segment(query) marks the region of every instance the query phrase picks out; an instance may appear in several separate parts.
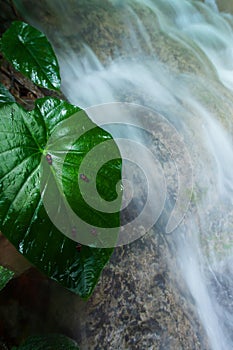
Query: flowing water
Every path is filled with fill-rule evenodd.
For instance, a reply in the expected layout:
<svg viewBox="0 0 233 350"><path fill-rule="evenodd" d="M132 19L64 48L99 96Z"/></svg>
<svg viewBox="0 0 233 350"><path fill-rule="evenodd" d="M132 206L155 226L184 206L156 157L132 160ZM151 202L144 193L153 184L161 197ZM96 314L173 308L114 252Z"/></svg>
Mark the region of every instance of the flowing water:
<svg viewBox="0 0 233 350"><path fill-rule="evenodd" d="M161 130L164 138L163 144L169 148L167 158L171 156L171 148L180 155L188 150L193 168L191 172L189 157L183 158L182 163L175 172L165 174L168 192L175 193L175 197L168 193L163 214L164 226L160 228L171 246L176 262L172 261L169 265L170 270L183 278L186 284L187 298L192 298L200 320L206 332L211 350L228 350L233 349L233 183L233 15L219 12L218 7L214 0L205 1L171 0L131 0L93 1L85 5L82 0L71 1L48 1L44 12L45 5L27 14L29 20L47 33L55 47L61 67L63 92L71 102L84 108L109 102L128 102L151 108L154 111L148 120L157 115L169 122L170 128L175 127L182 142L176 144L177 137L175 131L171 133ZM165 228L171 211L180 190L174 182L178 182L178 187L186 186L186 196L181 197L184 201L190 198L190 204L183 221L168 234ZM126 130L124 137L133 137L148 148L148 134L138 133L132 135L127 134L134 131ZM146 130L156 127L156 116L154 121L141 121L141 127ZM27 1L16 1L20 9L26 13ZM186 181L181 179L184 171ZM151 206L156 206L156 197ZM44 14L39 20L40 10ZM124 122L121 114L120 123ZM92 116L95 120L95 112ZM175 142L172 146L172 138Z"/></svg>

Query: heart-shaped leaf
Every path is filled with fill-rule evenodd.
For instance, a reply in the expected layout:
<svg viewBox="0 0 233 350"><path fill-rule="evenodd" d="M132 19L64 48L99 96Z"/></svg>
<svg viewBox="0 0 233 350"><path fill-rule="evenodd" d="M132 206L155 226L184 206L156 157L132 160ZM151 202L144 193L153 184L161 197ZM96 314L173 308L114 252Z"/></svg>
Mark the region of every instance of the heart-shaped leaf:
<svg viewBox="0 0 233 350"><path fill-rule="evenodd" d="M4 288L9 281L14 277L14 272L4 267L0 266L0 291Z"/></svg>
<svg viewBox="0 0 233 350"><path fill-rule="evenodd" d="M0 104L4 103L8 103L15 102L15 99L14 98L6 88L0 83Z"/></svg>
<svg viewBox="0 0 233 350"><path fill-rule="evenodd" d="M15 69L19 71L37 85L48 89L59 90L60 86L60 76L58 63L53 50L45 35L32 26L20 21L17 21L12 23L11 27L3 34L1 41L1 49L6 59L13 65Z"/></svg>
<svg viewBox="0 0 233 350"><path fill-rule="evenodd" d="M56 167L59 163L64 150L70 149L69 127L63 127L63 123L72 117L76 125L76 129L83 133L87 125L93 125L85 140L85 152L89 152L88 143L91 148L94 142L99 143L112 139L110 134L99 128L81 111L82 118L74 113L80 112L79 108L71 105L66 102L51 98L37 100L35 110L27 112L21 107L14 103L10 105L3 105L0 109L0 133L1 137L0 146L0 228L3 233L16 247L24 256L46 274L64 285L85 299L90 296L102 270L112 253L112 249L93 248L85 245L81 247L74 241L62 234L50 220L44 206L43 201L49 191L51 183L53 189L51 197L56 215L59 219L61 205L57 205L57 195L60 191L60 173L56 171ZM120 159L113 167L110 162L106 179L106 168L104 174L103 187L115 188L115 180L119 181L121 177L121 164ZM48 139L55 135L52 139L59 144L56 154L53 148L48 149ZM69 177L71 189L78 184L75 171L73 176ZM74 164L70 163L65 159L64 167L71 175ZM79 152L78 140L73 155L83 158L84 154ZM119 225L119 213L115 213L113 226ZM77 197L75 201L75 208L79 208L82 204ZM117 146L115 146L119 159L120 155ZM46 175L41 182L41 173ZM88 215L99 215L92 211ZM101 224L105 225L105 217ZM55 130L60 130L57 135Z"/></svg>
<svg viewBox="0 0 233 350"><path fill-rule="evenodd" d="M13 347L12 350L79 350L77 343L73 340L65 336L58 334L50 334L52 335L42 336L32 336L27 339L23 344L18 347Z"/></svg>

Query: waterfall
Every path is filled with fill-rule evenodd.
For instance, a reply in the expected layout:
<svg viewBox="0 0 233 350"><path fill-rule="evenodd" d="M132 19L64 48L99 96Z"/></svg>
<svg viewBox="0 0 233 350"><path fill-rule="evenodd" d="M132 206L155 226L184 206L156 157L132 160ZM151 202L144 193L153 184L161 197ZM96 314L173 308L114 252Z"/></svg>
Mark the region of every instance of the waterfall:
<svg viewBox="0 0 233 350"><path fill-rule="evenodd" d="M215 1L167 0L117 0L98 2L93 1L86 7L81 0L64 2L60 0L55 2L47 1L48 18L38 19L37 12L29 11L23 1L15 1L20 9L27 13L30 21L45 31L54 45L60 62L63 92L71 102L83 108L118 102L129 103L151 109L154 114L164 119L179 135L181 147L186 147L192 163L192 185L187 185L189 202L183 219L168 235L165 228L175 201L169 190L178 197L179 187L165 174L167 185L167 198L161 222L165 222L163 231L174 252L176 264L170 263L170 269L178 269L186 284L187 292L193 299L200 319L208 337L211 349L216 350L228 350L233 349L233 177L233 16L219 11ZM138 132L133 129L124 129L124 137L132 137L144 146L148 148L148 133ZM144 121L140 113L141 128L150 130L152 124L156 133L157 123ZM187 164L185 160L176 174L177 181L181 178ZM165 144L172 148L172 138L177 138L173 132ZM152 200L151 208L156 207L157 197ZM90 115L97 122L96 116L90 108ZM89 22L89 28L85 28L85 21ZM123 115L118 120L124 124ZM133 111L129 121L133 122ZM179 154L186 152L181 148ZM138 153L138 157L142 158L143 154ZM146 167L153 169L153 164ZM180 185L185 186L181 180Z"/></svg>

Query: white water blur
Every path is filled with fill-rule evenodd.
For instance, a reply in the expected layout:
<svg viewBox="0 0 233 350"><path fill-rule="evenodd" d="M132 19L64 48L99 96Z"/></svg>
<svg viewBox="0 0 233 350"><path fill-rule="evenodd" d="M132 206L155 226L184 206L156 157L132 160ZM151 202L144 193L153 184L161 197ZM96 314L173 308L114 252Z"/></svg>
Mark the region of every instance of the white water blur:
<svg viewBox="0 0 233 350"><path fill-rule="evenodd" d="M233 16L220 14L214 0L206 0L205 4L198 1L176 0L140 0L122 1L112 0L125 22L129 35L120 37L121 45L112 47L114 54L101 63L95 50L98 45L90 47L83 41L81 54L74 51L67 41L57 50L61 67L64 93L70 101L82 107L88 107L96 104L119 101L128 101L151 107L167 118L177 129L183 137L189 149L193 162L195 186L192 202L192 210L188 213L184 223L172 234L176 247L177 261L190 293L195 301L199 316L208 336L212 350L229 350L233 348L233 210L233 146L232 142L233 114ZM156 31L165 37L164 47L176 43L179 55L178 61L184 63L179 65L174 57L177 50L171 47L166 58L158 54L155 48L153 35ZM54 12L62 9L63 14L70 12L64 2L58 0L56 8L52 7ZM147 19L141 15L140 8L147 9L150 13L150 28Z"/></svg>

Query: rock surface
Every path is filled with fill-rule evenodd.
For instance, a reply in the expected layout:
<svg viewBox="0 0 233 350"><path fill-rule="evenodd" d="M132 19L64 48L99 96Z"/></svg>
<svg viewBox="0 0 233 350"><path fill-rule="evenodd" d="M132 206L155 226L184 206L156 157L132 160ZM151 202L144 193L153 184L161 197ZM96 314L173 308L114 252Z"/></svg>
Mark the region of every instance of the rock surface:
<svg viewBox="0 0 233 350"><path fill-rule="evenodd" d="M203 350L210 350L205 332L202 327L196 311L195 304L187 289L177 266L174 234L169 236L164 234L164 222L167 218L164 213L151 232L141 239L127 246L116 248L110 262L106 267L90 301L84 302L52 281L48 280L33 269L12 281L0 295L0 337L9 344L16 344L29 334L40 333L61 332L77 340L82 350ZM118 21L122 10L120 6L116 14L112 9L111 2L101 1L100 7L95 7L96 1L80 1L80 7L68 15L68 19L78 16L76 28L70 28L66 23L65 18L61 29L63 36L81 50L83 39L88 44L95 42L95 54L104 61L106 56L115 58L114 44L123 34L129 39L130 33L125 33L123 20ZM175 71L191 72L202 76L206 72L205 68L188 49L184 55L183 48L178 49L176 44L170 36L155 31L152 41L156 51L163 63L167 64ZM32 1L25 0L20 3L24 5L24 11L35 11L35 20L40 18L41 22L37 25L46 27L48 35L52 37L53 30L60 23L48 7L44 7L43 2L32 3ZM202 98L209 101L209 96L203 87ZM175 169L168 170L170 178L174 177ZM210 68L208 75L215 78L215 72ZM149 13L143 13L148 19L148 26L151 21ZM216 109L221 110L221 104L216 103ZM59 50L59 41L57 41L57 50ZM171 202L175 193L171 193Z"/></svg>

